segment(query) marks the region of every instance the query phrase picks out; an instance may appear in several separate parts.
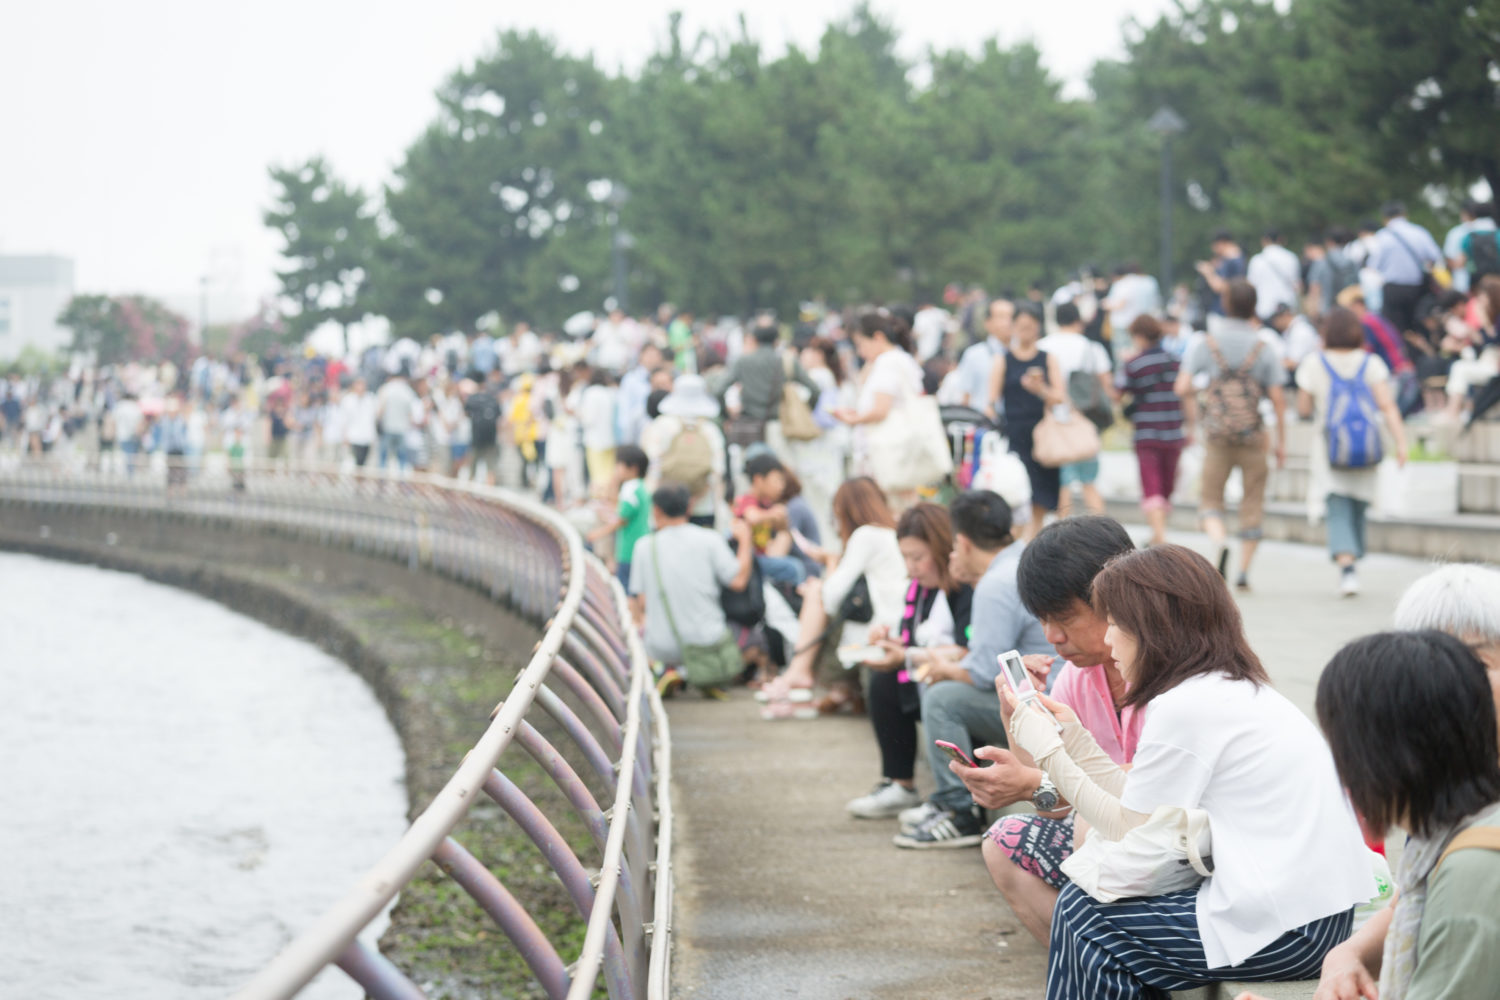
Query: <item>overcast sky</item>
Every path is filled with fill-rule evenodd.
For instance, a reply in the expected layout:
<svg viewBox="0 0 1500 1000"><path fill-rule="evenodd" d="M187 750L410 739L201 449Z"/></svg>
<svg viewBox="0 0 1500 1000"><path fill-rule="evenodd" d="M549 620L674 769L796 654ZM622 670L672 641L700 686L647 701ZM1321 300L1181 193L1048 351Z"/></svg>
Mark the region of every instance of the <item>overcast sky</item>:
<svg viewBox="0 0 1500 1000"><path fill-rule="evenodd" d="M196 300L201 277L212 274L215 314L235 314L275 287L276 240L259 222L270 195L266 166L324 154L341 175L374 191L435 111L434 90L450 72L486 51L500 28L538 28L572 51L592 50L606 67L637 66L664 36L668 11L684 9L688 31L729 29L740 9L750 9L750 28L775 52L789 42L813 48L824 26L852 10L852 0L555 0L546 4L458 1L263 0L245 5L184 0L51 0L2 5L0 35L7 41L0 62L0 254L59 254L75 259L78 291L141 292L167 297L181 308ZM1053 71L1077 88L1095 59L1119 54L1121 23L1130 15L1149 21L1167 6L1167 0L877 0L875 8L896 21L910 56L928 47L973 46L984 36L1036 41Z"/></svg>

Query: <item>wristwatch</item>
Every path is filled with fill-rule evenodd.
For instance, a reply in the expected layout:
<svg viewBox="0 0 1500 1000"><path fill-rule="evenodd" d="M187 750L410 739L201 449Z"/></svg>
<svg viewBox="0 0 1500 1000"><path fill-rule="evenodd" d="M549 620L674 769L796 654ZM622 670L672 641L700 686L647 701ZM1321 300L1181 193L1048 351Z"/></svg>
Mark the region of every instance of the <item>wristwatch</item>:
<svg viewBox="0 0 1500 1000"><path fill-rule="evenodd" d="M1057 809L1060 799L1058 789L1044 771L1041 776L1039 787L1032 796L1032 802L1037 812L1049 812Z"/></svg>

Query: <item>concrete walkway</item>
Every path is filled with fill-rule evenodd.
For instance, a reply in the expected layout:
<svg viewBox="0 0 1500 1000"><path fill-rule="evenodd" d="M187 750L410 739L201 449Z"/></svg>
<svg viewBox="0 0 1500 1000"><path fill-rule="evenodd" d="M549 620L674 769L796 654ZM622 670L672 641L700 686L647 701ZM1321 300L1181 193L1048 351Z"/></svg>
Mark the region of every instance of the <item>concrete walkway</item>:
<svg viewBox="0 0 1500 1000"><path fill-rule="evenodd" d="M865 792L879 776L877 752L867 719L764 723L746 691L729 703L710 703L688 694L671 703L677 832L674 996L707 1000L773 997L975 1000L1019 1000L1043 995L1046 951L1023 930L990 882L977 850L905 851L891 845L896 822L851 820L843 803ZM1310 714L1320 667L1347 640L1387 627L1396 598L1428 564L1403 557L1373 556L1360 567L1365 594L1353 600L1335 596L1336 575L1324 552L1296 544L1266 543L1251 574L1257 590L1240 598L1251 638L1279 689ZM1267 995L1307 998L1310 987L1282 987ZM1181 535L1178 540L1207 552L1203 536ZM919 765L919 785L929 791L932 782Z"/></svg>

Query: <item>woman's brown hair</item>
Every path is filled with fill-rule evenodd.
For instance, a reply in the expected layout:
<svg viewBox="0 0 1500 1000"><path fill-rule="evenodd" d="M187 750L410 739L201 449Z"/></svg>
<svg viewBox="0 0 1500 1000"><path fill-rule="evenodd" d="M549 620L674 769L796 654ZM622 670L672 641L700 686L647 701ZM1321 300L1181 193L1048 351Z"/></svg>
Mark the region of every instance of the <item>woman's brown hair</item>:
<svg viewBox="0 0 1500 1000"><path fill-rule="evenodd" d="M896 522L883 492L873 479L866 477L859 477L843 482L833 497L832 509L841 539L846 544L855 530L862 526L871 525L895 529Z"/></svg>
<svg viewBox="0 0 1500 1000"><path fill-rule="evenodd" d="M1162 340L1164 333L1161 323L1148 313L1143 313L1134 319L1129 326L1128 331L1131 336L1139 338L1149 344L1155 344Z"/></svg>
<svg viewBox="0 0 1500 1000"><path fill-rule="evenodd" d="M1094 580L1092 592L1095 611L1138 642L1133 682L1124 704L1140 707L1192 677L1216 673L1258 684L1270 684L1269 676L1246 640L1241 616L1221 576L1203 556L1179 545L1164 545L1123 555L1111 560Z"/></svg>
<svg viewBox="0 0 1500 1000"><path fill-rule="evenodd" d="M956 585L949 572L949 560L953 546L954 533L948 511L942 506L924 502L907 509L899 518L896 528L897 539L915 538L925 545L938 568L941 589L945 591L952 589Z"/></svg>
<svg viewBox="0 0 1500 1000"><path fill-rule="evenodd" d="M1363 348L1365 344L1364 328L1358 317L1349 309L1342 307L1335 307L1323 317L1321 334L1325 348L1336 350L1349 350Z"/></svg>

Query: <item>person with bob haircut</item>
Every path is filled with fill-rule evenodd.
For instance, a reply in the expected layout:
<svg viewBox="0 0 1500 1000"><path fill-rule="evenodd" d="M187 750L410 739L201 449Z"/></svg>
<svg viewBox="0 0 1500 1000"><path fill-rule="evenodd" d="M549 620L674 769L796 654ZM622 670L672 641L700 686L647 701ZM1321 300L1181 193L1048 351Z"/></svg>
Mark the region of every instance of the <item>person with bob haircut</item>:
<svg viewBox="0 0 1500 1000"><path fill-rule="evenodd" d="M1019 705L1007 687L1001 691L1012 711L1011 740L1029 753L1097 836L1117 841L1163 806L1202 809L1210 815L1213 873L1196 888L1109 903L1097 902L1074 883L1062 888L1052 918L1047 993L1048 1000L1137 998L1229 980L1286 981L1314 976L1328 951L1350 934L1354 907L1373 896L1371 868L1358 825L1340 786L1328 748L1306 716L1271 687L1264 667L1249 646L1238 609L1214 566L1192 550L1169 544L1118 557L1093 580L1093 604L1109 623L1105 641L1130 688L1124 703L1147 712L1130 771L1112 762L1068 707L1047 697L1042 699L1063 730L1032 704Z"/></svg>
<svg viewBox="0 0 1500 1000"><path fill-rule="evenodd" d="M1395 628L1403 632L1440 631L1461 640L1485 665L1493 704L1500 713L1500 570L1472 564L1451 564L1434 569L1411 584L1398 603L1394 618ZM1389 907L1374 915L1355 935L1331 951L1323 962L1318 1000L1355 1000L1367 996L1382 968L1382 955L1395 907Z"/></svg>
<svg viewBox="0 0 1500 1000"><path fill-rule="evenodd" d="M1407 442L1388 367L1379 356L1365 350L1364 330L1357 316L1347 308L1335 307L1324 317L1321 328L1323 349L1303 359L1296 372L1297 406L1302 419L1313 419L1316 428L1311 456L1311 482L1307 491L1309 517L1315 521L1326 513L1328 549L1341 574L1340 591L1347 598L1360 592L1355 568L1366 549L1366 512L1378 493L1378 464L1357 468L1335 468L1330 454L1329 409L1336 382L1364 382L1377 411L1384 428L1394 444L1392 451L1398 465L1404 466L1407 458Z"/></svg>
<svg viewBox="0 0 1500 1000"><path fill-rule="evenodd" d="M902 620L894 632L880 625L870 631L870 644L881 646L888 654L882 661L869 661L868 711L881 758L881 779L872 792L848 802L846 809L855 818L875 819L892 817L923 802L913 783L917 753L917 724L921 716L921 689L913 674L925 664L932 647L966 646L974 588L955 579L949 564L954 545L954 533L948 510L932 503L921 503L902 513L895 531L909 580Z"/></svg>
<svg viewBox="0 0 1500 1000"><path fill-rule="evenodd" d="M1394 874L1401 893L1392 911L1382 951L1361 979L1348 981L1334 996L1373 997L1371 974L1379 973L1379 1000L1427 1000L1494 996L1500 979L1500 761L1496 757L1497 724L1484 664L1464 642L1442 631L1389 632L1359 639L1338 652L1321 674L1316 697L1317 715L1331 745L1340 777L1369 834L1381 835L1393 824L1410 834Z"/></svg>

